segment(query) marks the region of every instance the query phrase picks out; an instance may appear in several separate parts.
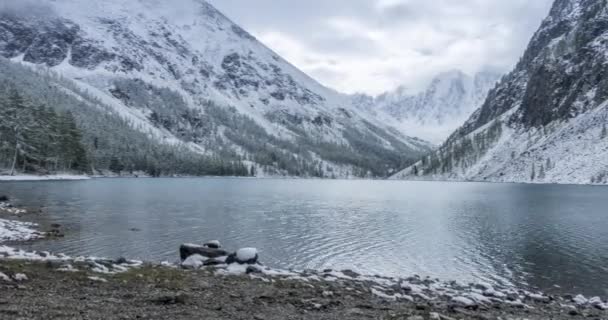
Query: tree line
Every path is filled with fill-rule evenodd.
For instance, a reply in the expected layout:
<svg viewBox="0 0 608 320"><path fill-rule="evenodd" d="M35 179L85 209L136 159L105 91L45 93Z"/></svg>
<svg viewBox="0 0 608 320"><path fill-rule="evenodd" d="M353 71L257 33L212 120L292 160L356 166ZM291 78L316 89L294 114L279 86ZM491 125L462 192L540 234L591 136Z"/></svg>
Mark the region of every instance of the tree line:
<svg viewBox="0 0 608 320"><path fill-rule="evenodd" d="M4 168L8 168L10 175L14 175L17 171L43 173L47 174L53 172L89 172L89 162L84 145L81 140L82 136L81 130L77 127L73 114L68 111L58 112L44 105L33 106L14 88L10 88L8 95L0 95L0 162Z"/></svg>

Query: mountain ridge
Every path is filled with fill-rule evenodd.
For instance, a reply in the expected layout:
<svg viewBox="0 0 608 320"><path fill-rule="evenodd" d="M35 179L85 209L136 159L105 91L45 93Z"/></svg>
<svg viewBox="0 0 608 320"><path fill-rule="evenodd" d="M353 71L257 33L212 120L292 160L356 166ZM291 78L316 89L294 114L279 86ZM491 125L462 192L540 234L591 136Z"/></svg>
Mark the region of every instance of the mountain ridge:
<svg viewBox="0 0 608 320"><path fill-rule="evenodd" d="M21 10L4 11L0 20L0 54L14 63L47 68L76 83L80 89L93 96L129 122L136 128L163 143L183 145L195 152L208 155L225 154L228 148L234 155L234 161L244 161L253 166L258 174L296 175L334 177L368 176L381 177L430 150L430 145L420 139L408 137L372 117L351 107L349 97L338 93L320 84L276 54L204 0L179 0L179 6L161 1L109 1L91 3L81 0L43 0L37 3L52 8L47 15L30 15ZM226 118L225 111L237 118L236 122ZM194 126L207 126L211 128L193 130ZM174 103L173 109L165 107Z"/></svg>
<svg viewBox="0 0 608 320"><path fill-rule="evenodd" d="M533 37L526 51L513 71L504 77L488 95L488 99L462 126L451 135L438 151L393 176L394 179L421 179L489 181L498 182L604 184L608 182L608 140L606 136L606 126L608 122L608 58L605 54L608 44L608 2L595 0L556 0L549 14Z"/></svg>

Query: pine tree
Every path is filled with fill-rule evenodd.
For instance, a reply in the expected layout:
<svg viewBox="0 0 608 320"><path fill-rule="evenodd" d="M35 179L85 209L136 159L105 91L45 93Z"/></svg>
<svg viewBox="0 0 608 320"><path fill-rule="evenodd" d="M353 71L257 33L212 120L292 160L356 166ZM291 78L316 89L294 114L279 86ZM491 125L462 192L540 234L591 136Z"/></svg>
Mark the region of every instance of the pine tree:
<svg viewBox="0 0 608 320"><path fill-rule="evenodd" d="M603 125L601 133L601 139L606 139L608 137L608 133L607 129L606 124L603 124Z"/></svg>
<svg viewBox="0 0 608 320"><path fill-rule="evenodd" d="M535 166L536 165L532 164L531 180L532 181L534 181L536 178L536 171Z"/></svg>
<svg viewBox="0 0 608 320"><path fill-rule="evenodd" d="M35 149L29 142L28 136L35 123L32 114L29 109L25 100L18 91L12 90L2 109L0 127L3 133L3 138L12 149L12 159L10 167L10 175L14 175L19 158L22 157L25 168L26 160L29 154Z"/></svg>
<svg viewBox="0 0 608 320"><path fill-rule="evenodd" d="M543 165L541 164L539 171L538 178L541 180L545 179L546 175L545 173L545 169Z"/></svg>

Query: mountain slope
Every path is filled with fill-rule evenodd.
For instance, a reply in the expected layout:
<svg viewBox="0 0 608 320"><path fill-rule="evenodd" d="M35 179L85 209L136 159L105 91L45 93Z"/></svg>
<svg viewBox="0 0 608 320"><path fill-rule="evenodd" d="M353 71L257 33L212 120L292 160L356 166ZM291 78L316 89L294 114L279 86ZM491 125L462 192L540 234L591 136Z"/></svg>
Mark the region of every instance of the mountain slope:
<svg viewBox="0 0 608 320"><path fill-rule="evenodd" d="M74 82L79 89L96 98L133 126L153 139L169 145L183 145L192 151L211 156L234 154L233 158L253 166L258 174L281 174L330 177L367 176L383 176L430 150L427 142L408 137L351 107L349 98L321 85L291 65L266 47L203 0L180 0L170 2L154 0L88 2L84 0L43 0L10 7L2 11L0 19L0 54L14 62L32 66L44 66Z"/></svg>
<svg viewBox="0 0 608 320"><path fill-rule="evenodd" d="M606 131L608 115L608 4L605 0L556 0L550 13L532 39L524 55L513 71L502 80L495 89L491 90L483 106L443 144L439 151L397 174L394 178L450 179L491 181L577 183L608 183L608 142Z"/></svg>
<svg viewBox="0 0 608 320"><path fill-rule="evenodd" d="M386 122L391 124L407 134L412 134L435 143L442 143L450 134L467 120L475 110L481 106L487 96L488 91L494 87L501 75L490 72L481 72L470 76L458 70L441 73L434 78L425 90L417 94L411 94L404 88L400 88L392 92L388 92L375 98L360 95L354 97L354 104Z"/></svg>

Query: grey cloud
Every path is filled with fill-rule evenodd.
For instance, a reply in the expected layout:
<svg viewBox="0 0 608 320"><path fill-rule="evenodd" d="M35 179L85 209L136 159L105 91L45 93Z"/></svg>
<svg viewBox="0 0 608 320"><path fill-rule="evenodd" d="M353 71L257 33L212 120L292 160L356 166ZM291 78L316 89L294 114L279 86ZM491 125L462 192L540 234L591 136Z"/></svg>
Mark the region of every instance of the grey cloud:
<svg viewBox="0 0 608 320"><path fill-rule="evenodd" d="M297 42L299 50L280 46L281 42L274 43L272 48L299 67L311 73L323 83L343 91L362 91L375 92L400 85L419 87L436 73L450 69L460 68L469 73L487 69L508 71L522 54L530 38L548 12L553 0L390 0L310 0L306 1L246 0L208 0L236 22L263 40L266 33L279 33L292 43ZM327 23L336 19L346 19L357 28L341 29ZM317 70L319 65L326 65L329 60L339 61L326 70ZM379 38L370 39L370 34Z"/></svg>
<svg viewBox="0 0 608 320"><path fill-rule="evenodd" d="M53 9L50 4L40 0L0 0L0 13L25 15L41 17L45 17L54 15Z"/></svg>

